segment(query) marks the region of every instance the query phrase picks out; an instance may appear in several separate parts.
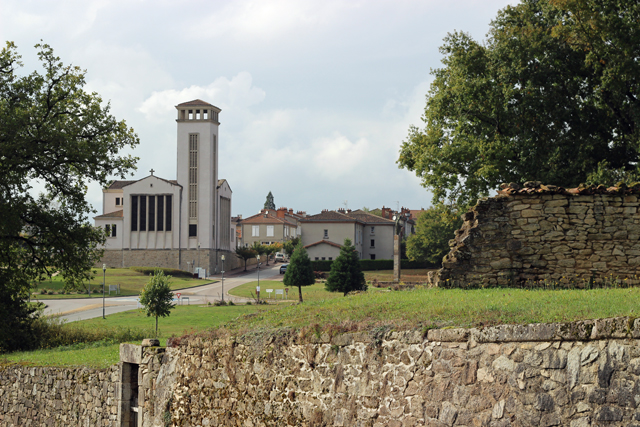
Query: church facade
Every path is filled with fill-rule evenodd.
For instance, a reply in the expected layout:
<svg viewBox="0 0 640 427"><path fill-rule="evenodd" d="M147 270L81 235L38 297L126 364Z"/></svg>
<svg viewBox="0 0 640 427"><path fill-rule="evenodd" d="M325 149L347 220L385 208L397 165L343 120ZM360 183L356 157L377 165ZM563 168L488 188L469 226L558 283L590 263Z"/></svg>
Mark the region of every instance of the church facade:
<svg viewBox="0 0 640 427"><path fill-rule="evenodd" d="M222 269L221 256L225 255L225 269L229 270L240 263L233 252L236 246L235 224L231 224L232 191L227 181L218 177L218 137L220 109L201 100L195 100L177 105L177 180L168 180L155 176L152 168L149 176L138 180L116 181L103 190L103 214L94 218L95 225L104 229L108 235L102 262L109 267L154 266L192 271L197 267L205 268L208 273L217 273Z"/></svg>

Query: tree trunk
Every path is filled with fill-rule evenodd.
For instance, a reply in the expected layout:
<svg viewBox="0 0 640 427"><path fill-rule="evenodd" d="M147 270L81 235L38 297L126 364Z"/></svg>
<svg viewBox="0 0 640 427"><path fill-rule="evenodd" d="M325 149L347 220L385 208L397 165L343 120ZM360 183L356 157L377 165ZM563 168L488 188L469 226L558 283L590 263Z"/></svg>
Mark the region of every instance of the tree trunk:
<svg viewBox="0 0 640 427"><path fill-rule="evenodd" d="M303 286L298 286L299 290L299 303L303 303L303 300L301 288Z"/></svg>

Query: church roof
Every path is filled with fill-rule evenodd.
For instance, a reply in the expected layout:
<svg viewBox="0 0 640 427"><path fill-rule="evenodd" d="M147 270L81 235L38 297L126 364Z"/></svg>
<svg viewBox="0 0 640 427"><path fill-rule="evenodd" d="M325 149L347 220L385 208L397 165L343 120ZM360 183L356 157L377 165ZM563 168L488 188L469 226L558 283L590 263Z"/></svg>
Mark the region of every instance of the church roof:
<svg viewBox="0 0 640 427"><path fill-rule="evenodd" d="M218 108L211 104L206 102L199 99L194 100L178 104L177 108L178 107L189 107L204 106Z"/></svg>
<svg viewBox="0 0 640 427"><path fill-rule="evenodd" d="M116 211L104 214L94 217L94 219L107 218L122 218L123 216L123 210L119 210L117 211Z"/></svg>
<svg viewBox="0 0 640 427"><path fill-rule="evenodd" d="M112 190L122 189L126 186L130 185L149 177L150 176L152 176L159 179L174 185L179 185L177 181L178 180L167 180L163 178L154 175L150 175L140 180L117 180L112 182L107 189Z"/></svg>

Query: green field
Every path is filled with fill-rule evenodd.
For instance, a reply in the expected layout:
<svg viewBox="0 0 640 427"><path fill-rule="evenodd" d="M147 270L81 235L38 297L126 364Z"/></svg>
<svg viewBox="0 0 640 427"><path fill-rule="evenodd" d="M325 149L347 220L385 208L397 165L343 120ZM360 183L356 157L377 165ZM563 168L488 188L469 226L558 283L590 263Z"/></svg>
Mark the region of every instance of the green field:
<svg viewBox="0 0 640 427"><path fill-rule="evenodd" d="M263 311L271 306L242 305L232 306L178 306L173 309L170 316L159 319L159 336L162 345L166 345L166 339L171 336L179 336L225 325L239 316ZM4 363L20 363L41 366L87 366L103 368L118 362L119 354L119 344L102 345L102 343L90 344L75 345L67 348L14 353L0 356L0 365ZM133 310L110 315L105 319L99 318L64 325L68 327L104 328L129 327L143 329L149 331L155 331L155 318L146 316L141 310Z"/></svg>
<svg viewBox="0 0 640 427"><path fill-rule="evenodd" d="M120 284L121 295L125 296L130 295L138 295L143 287L149 280L148 275L129 269L123 269L111 268L106 270L106 286ZM79 293L62 294L64 283L61 276L54 276L56 277L39 282L35 290L32 295L35 299L79 298L85 298L89 296L87 292ZM170 283L171 289L181 289L204 285L211 282L197 279L181 277L172 277ZM98 290L100 294L92 293L91 296L98 296L102 297L102 290L103 272L99 269L93 269L94 278L88 284L92 291ZM42 289L55 292L53 295L40 293ZM113 291L110 295L114 296Z"/></svg>
<svg viewBox="0 0 640 427"><path fill-rule="evenodd" d="M518 324L573 321L588 319L624 316L637 317L640 288L620 288L585 290L533 290L498 288L469 290L449 289L429 289L419 286L411 290L392 291L370 287L369 291L345 297L338 293L326 293L323 282L303 288L304 304L297 304L297 289L289 289L289 301L265 305L209 306L177 306L168 318L160 318L159 325L161 338L195 332L223 326L233 333L241 334L258 329L269 329L286 327L304 330L337 332L381 328L395 329L449 327L483 327L501 324ZM104 346L97 351L92 347L62 351L51 350L8 355L2 362L18 362L42 365L75 365L106 366L117 361L117 346ZM108 316L106 320L100 318L75 323L91 329L105 327L129 327L149 330L154 328L154 318L146 317L139 309ZM233 289L232 294L249 297L258 282L253 282ZM281 289L283 285L277 281L260 281L261 289Z"/></svg>
<svg viewBox="0 0 640 427"><path fill-rule="evenodd" d="M313 285L302 288L303 301L310 301L325 300L343 296L339 293L332 293L325 290L323 281ZM275 290L279 289L283 290L287 288L282 282L278 281L261 280L260 283L261 290L260 299L269 302L277 302L282 301L282 295L275 296ZM244 284L232 289L229 294L240 297L251 298L255 297L256 293L256 287L259 282L255 281ZM289 288L288 295L289 302L295 302L299 300L299 292L297 287ZM273 289L270 299L266 290ZM287 295L285 292L285 299Z"/></svg>

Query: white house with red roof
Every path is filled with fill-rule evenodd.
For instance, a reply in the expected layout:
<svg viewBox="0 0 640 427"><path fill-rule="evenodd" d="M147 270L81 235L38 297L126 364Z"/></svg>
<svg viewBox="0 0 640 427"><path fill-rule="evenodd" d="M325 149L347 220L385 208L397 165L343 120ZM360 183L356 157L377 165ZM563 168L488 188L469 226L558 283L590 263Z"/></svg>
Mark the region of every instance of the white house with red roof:
<svg viewBox="0 0 640 427"><path fill-rule="evenodd" d="M103 260L109 267L153 266L193 270L194 267L202 267L212 272L220 270L220 259L223 254L231 255L236 246L235 224L231 225L231 211L232 191L227 181L218 177L218 134L220 109L201 100L195 100L177 105L177 148L176 152L177 180L168 180L155 176L152 168L150 175L138 180L115 181L103 191L103 214L94 218L96 226L104 227L108 235ZM232 268L237 257L226 255L227 269Z"/></svg>

